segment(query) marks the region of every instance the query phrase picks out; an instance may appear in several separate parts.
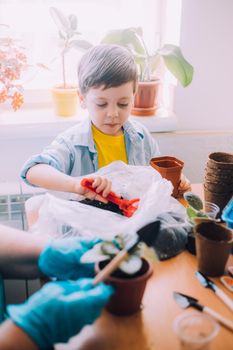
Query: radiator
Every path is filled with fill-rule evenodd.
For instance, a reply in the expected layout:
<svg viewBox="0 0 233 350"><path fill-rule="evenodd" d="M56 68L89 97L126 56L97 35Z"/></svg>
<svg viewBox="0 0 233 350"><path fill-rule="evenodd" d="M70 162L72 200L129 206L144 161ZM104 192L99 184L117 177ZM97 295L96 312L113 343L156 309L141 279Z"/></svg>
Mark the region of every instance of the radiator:
<svg viewBox="0 0 233 350"><path fill-rule="evenodd" d="M25 213L25 201L29 198L36 195L44 192L44 190L29 186L21 182L6 182L0 182L0 223L5 225L24 230L27 230L27 223ZM5 280L4 283L6 299L6 304L16 303L20 303L22 302L37 290L40 288L39 280Z"/></svg>

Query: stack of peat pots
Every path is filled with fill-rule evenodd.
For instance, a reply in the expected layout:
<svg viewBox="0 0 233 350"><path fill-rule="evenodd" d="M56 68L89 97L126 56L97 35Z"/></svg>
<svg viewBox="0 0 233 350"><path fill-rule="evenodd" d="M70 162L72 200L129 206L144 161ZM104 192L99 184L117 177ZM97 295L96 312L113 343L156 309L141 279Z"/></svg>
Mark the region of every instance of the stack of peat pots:
<svg viewBox="0 0 233 350"><path fill-rule="evenodd" d="M223 209L231 198L233 194L233 154L226 153L222 152L216 152L210 154L207 162L205 171L204 188L204 193L205 201L209 201L218 205L220 209L220 216Z"/></svg>

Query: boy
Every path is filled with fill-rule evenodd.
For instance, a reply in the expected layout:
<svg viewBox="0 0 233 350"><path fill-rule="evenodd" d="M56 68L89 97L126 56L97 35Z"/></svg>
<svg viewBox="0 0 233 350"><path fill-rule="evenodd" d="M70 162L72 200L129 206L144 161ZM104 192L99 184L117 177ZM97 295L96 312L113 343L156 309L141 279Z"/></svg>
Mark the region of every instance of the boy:
<svg viewBox="0 0 233 350"><path fill-rule="evenodd" d="M148 165L151 158L159 155L159 150L156 142L151 136L147 129L139 123L128 121L137 85L137 67L131 53L126 49L117 45L99 45L86 52L80 61L78 72L81 106L88 109L90 118L61 134L39 155L33 156L24 166L21 173L21 177L30 184L43 187L52 190L76 193L92 199L100 199L96 194L81 187L75 176L87 175L116 160L121 160L128 164L135 165ZM105 198L111 190L111 184L108 180L101 178L96 178L93 185L98 193L102 191ZM188 184L184 179L179 187L182 191L186 190Z"/></svg>

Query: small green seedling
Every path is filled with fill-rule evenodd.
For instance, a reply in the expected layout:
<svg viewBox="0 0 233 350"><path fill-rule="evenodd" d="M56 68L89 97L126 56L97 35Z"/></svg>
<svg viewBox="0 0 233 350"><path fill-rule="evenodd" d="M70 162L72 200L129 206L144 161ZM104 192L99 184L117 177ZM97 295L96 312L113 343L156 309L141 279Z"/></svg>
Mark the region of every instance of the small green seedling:
<svg viewBox="0 0 233 350"><path fill-rule="evenodd" d="M82 256L81 261L83 263L91 263L103 261L108 260L112 260L121 250L125 248L126 245L130 238L128 235L119 234L111 241L106 240L96 244L92 249L88 251ZM142 257L148 258L148 259L157 261L157 258L153 249L148 247L145 243L140 242L133 250L130 254L128 258L119 265L118 269L127 274L132 275L138 272L142 266Z"/></svg>
<svg viewBox="0 0 233 350"><path fill-rule="evenodd" d="M204 218L208 219L208 215L207 214L203 212L203 203L200 197L192 192L185 192L184 195L184 199L188 202L189 206L189 207L186 208L186 212L189 219L192 224L195 224L196 222L195 218Z"/></svg>

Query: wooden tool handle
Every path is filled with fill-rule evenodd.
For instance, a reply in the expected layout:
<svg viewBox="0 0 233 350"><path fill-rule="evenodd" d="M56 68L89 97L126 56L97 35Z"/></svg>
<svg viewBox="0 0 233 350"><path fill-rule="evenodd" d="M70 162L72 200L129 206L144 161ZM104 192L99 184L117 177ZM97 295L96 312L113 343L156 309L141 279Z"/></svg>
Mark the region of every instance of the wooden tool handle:
<svg viewBox="0 0 233 350"><path fill-rule="evenodd" d="M226 327L230 330L233 331L233 321L230 320L224 317L212 309L208 307L204 307L203 310L203 311L211 316L216 320L222 324L222 325Z"/></svg>
<svg viewBox="0 0 233 350"><path fill-rule="evenodd" d="M233 310L233 300L225 293L220 289L218 288L215 293L216 293L217 296L231 309L232 312Z"/></svg>
<svg viewBox="0 0 233 350"><path fill-rule="evenodd" d="M94 286L103 281L114 271L115 271L121 262L128 256L128 252L125 250L121 250L106 266L105 268L98 273L94 279L93 284Z"/></svg>

